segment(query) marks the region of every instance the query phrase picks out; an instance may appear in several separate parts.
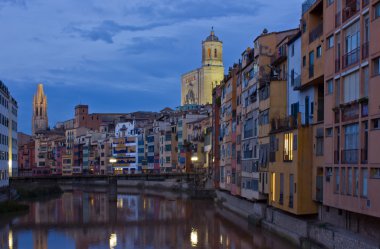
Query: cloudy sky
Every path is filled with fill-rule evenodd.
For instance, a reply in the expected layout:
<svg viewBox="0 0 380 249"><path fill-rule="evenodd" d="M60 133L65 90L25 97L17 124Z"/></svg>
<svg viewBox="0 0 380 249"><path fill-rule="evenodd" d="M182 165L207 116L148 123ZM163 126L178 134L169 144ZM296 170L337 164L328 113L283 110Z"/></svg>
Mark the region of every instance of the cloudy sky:
<svg viewBox="0 0 380 249"><path fill-rule="evenodd" d="M238 60L242 51L252 44L253 39L266 27L270 32L298 27L302 0L106 0L0 0L0 78L10 88L12 95L19 101L19 130L30 133L31 123L32 97L38 82L44 83L48 99L49 125L53 126L56 122L72 118L75 104L90 104L90 112L129 112L139 110L148 110L157 111L167 106L174 108L180 104L180 75L201 65L201 41L209 34L212 25L217 35L224 42L224 62L226 68Z"/></svg>

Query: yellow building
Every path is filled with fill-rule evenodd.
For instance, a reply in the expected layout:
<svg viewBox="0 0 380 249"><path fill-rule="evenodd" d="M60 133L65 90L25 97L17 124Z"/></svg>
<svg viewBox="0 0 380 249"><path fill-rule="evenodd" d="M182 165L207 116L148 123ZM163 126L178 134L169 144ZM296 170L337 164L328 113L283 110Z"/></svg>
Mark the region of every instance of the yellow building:
<svg viewBox="0 0 380 249"><path fill-rule="evenodd" d="M224 77L223 54L223 44L215 34L213 29L210 34L202 44L202 67L191 71L182 75L181 84L181 105L192 104L204 105L212 103L212 89L222 81Z"/></svg>
<svg viewBox="0 0 380 249"><path fill-rule="evenodd" d="M269 166L270 184L270 188L269 205L297 215L313 214L318 212L316 202L313 201L311 184L313 169L312 157L313 151L313 130L311 126L297 125L301 123L301 113L299 113L298 122L291 116L287 118L274 120L272 122L270 142L270 162Z"/></svg>

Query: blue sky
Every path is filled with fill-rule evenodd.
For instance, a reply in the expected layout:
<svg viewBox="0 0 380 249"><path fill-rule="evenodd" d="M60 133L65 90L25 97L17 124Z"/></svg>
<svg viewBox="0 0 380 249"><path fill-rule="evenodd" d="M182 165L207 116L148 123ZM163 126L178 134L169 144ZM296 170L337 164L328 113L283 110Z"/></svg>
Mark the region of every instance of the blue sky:
<svg viewBox="0 0 380 249"><path fill-rule="evenodd" d="M224 43L224 63L226 68L238 61L242 51L252 44L253 39L266 27L270 32L298 27L302 0L106 0L0 0L0 78L10 88L12 95L19 101L19 130L30 134L31 124L32 97L38 82L44 83L48 99L49 125L53 126L56 122L72 118L75 104L90 104L90 112L128 112L140 110L157 111L167 106L175 108L180 102L180 75L201 65L201 41L208 36L212 25L216 34Z"/></svg>

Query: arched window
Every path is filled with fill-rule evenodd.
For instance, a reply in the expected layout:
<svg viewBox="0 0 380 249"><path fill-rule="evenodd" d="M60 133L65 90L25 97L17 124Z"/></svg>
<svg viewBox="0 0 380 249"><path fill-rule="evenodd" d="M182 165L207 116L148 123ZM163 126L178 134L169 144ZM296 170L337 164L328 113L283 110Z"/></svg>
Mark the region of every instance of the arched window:
<svg viewBox="0 0 380 249"><path fill-rule="evenodd" d="M212 49L208 48L208 57L211 58L211 50Z"/></svg>
<svg viewBox="0 0 380 249"><path fill-rule="evenodd" d="M214 57L217 58L217 49L214 49Z"/></svg>
<svg viewBox="0 0 380 249"><path fill-rule="evenodd" d="M42 116L42 107L40 107L40 116Z"/></svg>
<svg viewBox="0 0 380 249"><path fill-rule="evenodd" d="M36 107L35 111L35 115L38 116L38 108Z"/></svg>

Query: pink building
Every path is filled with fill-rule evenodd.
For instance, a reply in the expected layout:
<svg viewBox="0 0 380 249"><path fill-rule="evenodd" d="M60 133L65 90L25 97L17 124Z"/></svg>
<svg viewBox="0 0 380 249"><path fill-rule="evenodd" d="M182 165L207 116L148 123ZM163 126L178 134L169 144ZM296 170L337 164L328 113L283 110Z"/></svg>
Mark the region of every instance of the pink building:
<svg viewBox="0 0 380 249"><path fill-rule="evenodd" d="M324 90L325 94L324 107L324 174L323 207L320 211L321 218L326 221L349 229L354 231L379 238L379 234L374 231L379 231L380 211L380 152L379 148L380 132L380 0L338 0L336 1L323 1L324 24L323 28L324 38L323 50L324 56Z"/></svg>

